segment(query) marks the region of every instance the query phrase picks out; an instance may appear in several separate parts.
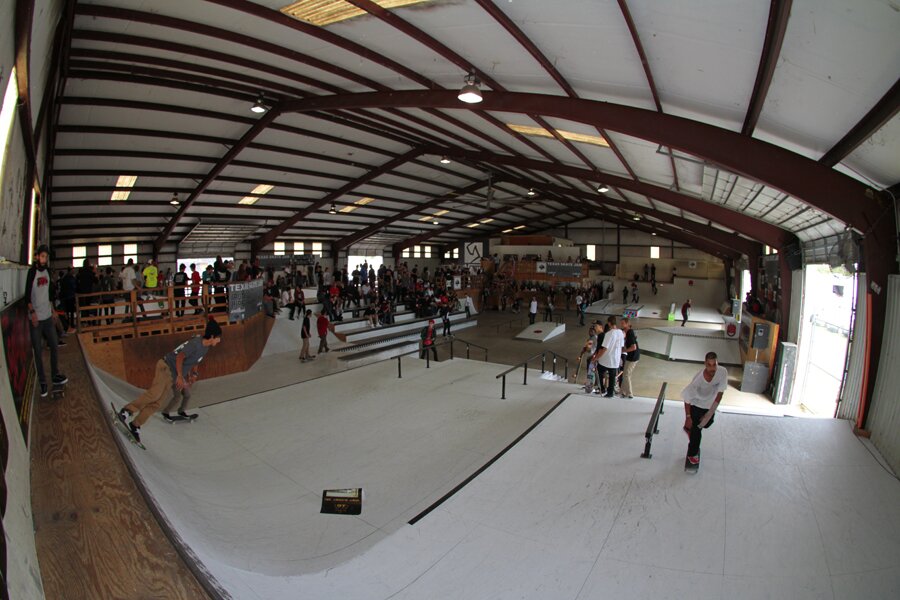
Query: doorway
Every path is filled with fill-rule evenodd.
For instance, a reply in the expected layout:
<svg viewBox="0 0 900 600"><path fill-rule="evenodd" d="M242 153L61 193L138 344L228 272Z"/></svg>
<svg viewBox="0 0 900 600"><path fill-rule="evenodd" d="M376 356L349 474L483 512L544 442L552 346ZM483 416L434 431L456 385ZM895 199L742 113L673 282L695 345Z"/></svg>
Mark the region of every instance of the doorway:
<svg viewBox="0 0 900 600"><path fill-rule="evenodd" d="M833 418L845 367L856 277L842 269L833 270L827 264L814 264L805 266L802 316L798 348L797 383L792 403L799 405L807 413L814 417Z"/></svg>

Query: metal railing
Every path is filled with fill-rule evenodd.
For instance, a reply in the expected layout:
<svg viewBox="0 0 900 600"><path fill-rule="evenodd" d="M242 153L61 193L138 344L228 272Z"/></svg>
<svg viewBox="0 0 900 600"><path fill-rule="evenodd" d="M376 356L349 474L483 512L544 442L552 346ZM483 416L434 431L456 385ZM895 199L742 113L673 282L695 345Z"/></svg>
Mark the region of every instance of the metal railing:
<svg viewBox="0 0 900 600"><path fill-rule="evenodd" d="M501 390L501 399L506 399L505 393L506 389L506 376L520 367L523 367L523 385L527 385L528 364L532 361L540 357L541 361L541 373L546 372L546 354L552 355L552 373L556 376L557 364L558 359L564 361L564 379L568 380L568 359L559 355L554 352L549 350L545 350L511 367L505 371L497 375L496 379L502 379Z"/></svg>
<svg viewBox="0 0 900 600"><path fill-rule="evenodd" d="M664 414L663 407L665 399L665 394L667 387L667 382L663 382L659 395L645 433L645 444L644 451L640 457L648 459L652 458L651 447L653 435L659 433L658 427L658 423L660 415Z"/></svg>
<svg viewBox="0 0 900 600"><path fill-rule="evenodd" d="M441 346L449 345L450 349L450 360L454 359L454 343L463 343L466 347L466 359L470 358L470 348L472 347L480 349L484 351L484 359L487 363L488 355L488 348L463 340L451 336L449 340L444 340L426 348L420 344L420 347L415 350L399 354L386 360L397 360L398 374L398 378L402 378L402 364L401 360L403 356L407 356L411 354L417 354L424 353L426 364L426 368L430 368L430 364L431 360L429 350Z"/></svg>

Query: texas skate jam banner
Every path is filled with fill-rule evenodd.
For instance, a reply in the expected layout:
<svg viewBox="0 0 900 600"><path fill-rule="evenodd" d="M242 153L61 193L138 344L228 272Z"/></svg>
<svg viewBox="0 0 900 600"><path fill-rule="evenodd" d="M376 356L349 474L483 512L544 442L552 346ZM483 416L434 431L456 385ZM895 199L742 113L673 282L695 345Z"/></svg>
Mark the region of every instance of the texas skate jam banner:
<svg viewBox="0 0 900 600"><path fill-rule="evenodd" d="M578 278L582 276L582 267L580 263L575 264L571 263L541 262L536 263L536 270L538 273L561 277Z"/></svg>
<svg viewBox="0 0 900 600"><path fill-rule="evenodd" d="M264 279L257 279L247 282L233 283L228 285L228 299L229 321L235 321L245 320L262 311L263 292Z"/></svg>

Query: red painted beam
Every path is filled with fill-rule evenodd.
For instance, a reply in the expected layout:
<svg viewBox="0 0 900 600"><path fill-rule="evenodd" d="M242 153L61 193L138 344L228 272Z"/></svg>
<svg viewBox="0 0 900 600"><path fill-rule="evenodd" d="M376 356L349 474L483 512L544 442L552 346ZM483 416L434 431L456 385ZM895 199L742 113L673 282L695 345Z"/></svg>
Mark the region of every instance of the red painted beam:
<svg viewBox="0 0 900 600"><path fill-rule="evenodd" d="M751 136L757 124L777 64L790 15L792 0L771 0L766 34L757 74L741 133L746 136Z"/></svg>
<svg viewBox="0 0 900 600"><path fill-rule="evenodd" d="M255 252L272 243L283 233L298 222L327 204L331 203L341 196L402 165L423 154L421 148L416 147L377 168L369 171L363 175L328 194L274 227L254 241L252 247Z"/></svg>
<svg viewBox="0 0 900 600"><path fill-rule="evenodd" d="M819 163L828 166L834 166L849 154L859 145L894 117L900 109L900 77L880 100L841 140L819 159Z"/></svg>
<svg viewBox="0 0 900 600"><path fill-rule="evenodd" d="M442 196L400 212L371 225L353 234L347 236L336 241L334 245L337 250L343 249L368 237L397 221L431 208L438 206L459 196L471 193L489 184L487 181L479 181L468 186L448 193Z"/></svg>
<svg viewBox="0 0 900 600"><path fill-rule="evenodd" d="M746 177L764 182L817 208L864 232L880 217L885 205L877 199L877 193L860 182L779 146L700 122L647 110L604 102L538 94L498 92L485 92L480 108L484 110L536 114L571 120L609 129L662 144L709 160ZM313 98L285 103L285 112L301 112L355 108L413 107L463 109L455 91L396 91L388 93L366 93Z"/></svg>
<svg viewBox="0 0 900 600"><path fill-rule="evenodd" d="M463 151L449 148L433 150L438 153L444 153L453 158L465 158L492 164L499 164L541 171L552 171L558 174L580 178L601 177L604 183L645 195L679 208L708 218L752 238L774 247L779 248L795 240L793 234L772 224L748 216L713 203L659 186L606 173L592 174L583 169L566 165L558 165L521 157L514 157L482 152Z"/></svg>
<svg viewBox="0 0 900 600"><path fill-rule="evenodd" d="M281 114L280 106L274 106L269 109L230 149L215 165L185 200L154 242L154 255L158 254L180 220L190 208L194 202L208 187L225 168L263 131Z"/></svg>

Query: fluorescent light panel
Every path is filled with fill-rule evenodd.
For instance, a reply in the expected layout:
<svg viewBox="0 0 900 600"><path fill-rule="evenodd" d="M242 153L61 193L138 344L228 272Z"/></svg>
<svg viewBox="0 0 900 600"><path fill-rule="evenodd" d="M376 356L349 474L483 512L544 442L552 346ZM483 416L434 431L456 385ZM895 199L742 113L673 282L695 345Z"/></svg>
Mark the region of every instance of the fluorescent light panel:
<svg viewBox="0 0 900 600"><path fill-rule="evenodd" d="M526 225L520 225L513 228L514 230L518 230L522 229L526 227Z"/></svg>
<svg viewBox="0 0 900 600"><path fill-rule="evenodd" d="M565 139L576 142L585 143L605 147L609 146L608 142L602 137L571 132L557 129L556 131ZM556 138L551 132L541 127L510 124L508 122L507 126L512 130L525 135L544 137L554 139Z"/></svg>
<svg viewBox="0 0 900 600"><path fill-rule="evenodd" d="M281 12L299 20L321 27L365 15L365 11L343 0L300 0L282 8ZM429 2L432 0L374 0L375 4L387 9L392 9Z"/></svg>
<svg viewBox="0 0 900 600"><path fill-rule="evenodd" d="M349 213L355 210L360 206L364 206L371 203L375 201L375 199L370 197L364 197L359 199L351 205L344 206L337 212L345 213Z"/></svg>
<svg viewBox="0 0 900 600"><path fill-rule="evenodd" d="M116 184L116 188L132 188L136 182L138 176L128 175L120 175L117 180ZM113 201L123 201L127 200L130 194L131 189L122 190L118 189L112 193L110 200Z"/></svg>
<svg viewBox="0 0 900 600"><path fill-rule="evenodd" d="M242 205L253 205L259 200L259 196L264 195L273 189L275 185L263 184L258 184L250 193L250 195L243 197L238 203Z"/></svg>
<svg viewBox="0 0 900 600"><path fill-rule="evenodd" d="M420 218L419 220L424 222L425 221L429 221L436 217L439 217L449 213L449 210L439 210L431 215L427 215Z"/></svg>

